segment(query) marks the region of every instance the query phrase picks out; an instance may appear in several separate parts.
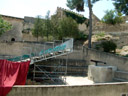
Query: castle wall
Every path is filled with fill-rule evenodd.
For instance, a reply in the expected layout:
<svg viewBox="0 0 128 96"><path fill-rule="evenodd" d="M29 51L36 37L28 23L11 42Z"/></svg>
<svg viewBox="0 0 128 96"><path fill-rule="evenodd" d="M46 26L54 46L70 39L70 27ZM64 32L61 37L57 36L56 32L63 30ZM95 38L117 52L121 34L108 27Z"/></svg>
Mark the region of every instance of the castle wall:
<svg viewBox="0 0 128 96"><path fill-rule="evenodd" d="M13 39L14 37L15 41L21 41L22 40L22 36L23 24L24 20L20 18L18 18L7 16L2 16L3 19L8 22L12 24L12 26L13 26L11 30L6 32L3 34L2 35L0 38L0 41L11 41L12 37Z"/></svg>

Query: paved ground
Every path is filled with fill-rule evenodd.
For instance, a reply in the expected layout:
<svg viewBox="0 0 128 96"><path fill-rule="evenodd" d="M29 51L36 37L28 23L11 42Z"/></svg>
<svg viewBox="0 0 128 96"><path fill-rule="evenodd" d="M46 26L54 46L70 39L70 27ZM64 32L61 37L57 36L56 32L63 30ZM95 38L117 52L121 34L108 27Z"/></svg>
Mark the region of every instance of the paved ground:
<svg viewBox="0 0 128 96"><path fill-rule="evenodd" d="M66 80L67 85L84 85L93 84L93 82L86 77L76 76L68 76L67 75Z"/></svg>

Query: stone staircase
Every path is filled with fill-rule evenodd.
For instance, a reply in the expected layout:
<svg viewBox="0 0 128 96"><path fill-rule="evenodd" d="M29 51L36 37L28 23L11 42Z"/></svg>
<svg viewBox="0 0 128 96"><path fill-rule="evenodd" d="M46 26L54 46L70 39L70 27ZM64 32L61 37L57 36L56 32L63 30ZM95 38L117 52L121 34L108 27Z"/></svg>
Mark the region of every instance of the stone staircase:
<svg viewBox="0 0 128 96"><path fill-rule="evenodd" d="M124 71L116 71L114 75L114 81L117 82L128 82L128 72Z"/></svg>

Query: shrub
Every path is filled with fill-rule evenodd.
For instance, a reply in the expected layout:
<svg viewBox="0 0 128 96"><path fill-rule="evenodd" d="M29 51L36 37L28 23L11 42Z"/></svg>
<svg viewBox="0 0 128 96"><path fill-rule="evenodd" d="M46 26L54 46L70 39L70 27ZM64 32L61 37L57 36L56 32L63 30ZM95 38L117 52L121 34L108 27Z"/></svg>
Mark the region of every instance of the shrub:
<svg viewBox="0 0 128 96"><path fill-rule="evenodd" d="M128 57L128 54L124 56L124 57Z"/></svg>
<svg viewBox="0 0 128 96"><path fill-rule="evenodd" d="M87 40L88 36L89 35L82 33L84 32L79 32L78 35L79 36L75 39L80 40Z"/></svg>
<svg viewBox="0 0 128 96"><path fill-rule="evenodd" d="M101 43L102 49L103 47L104 52L110 52L114 51L114 54L117 46L113 41L105 41Z"/></svg>
<svg viewBox="0 0 128 96"><path fill-rule="evenodd" d="M95 49L98 50L103 47L100 45L102 44L96 44Z"/></svg>

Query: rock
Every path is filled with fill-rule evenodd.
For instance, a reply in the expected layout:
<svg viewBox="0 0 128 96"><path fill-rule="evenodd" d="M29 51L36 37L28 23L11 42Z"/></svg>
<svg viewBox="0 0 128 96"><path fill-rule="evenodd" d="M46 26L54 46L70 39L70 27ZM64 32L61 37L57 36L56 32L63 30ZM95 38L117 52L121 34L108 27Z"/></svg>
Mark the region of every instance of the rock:
<svg viewBox="0 0 128 96"><path fill-rule="evenodd" d="M123 55L124 56L128 54L128 46L123 46L123 48L121 50L120 55Z"/></svg>
<svg viewBox="0 0 128 96"><path fill-rule="evenodd" d="M104 35L103 37L95 35L93 35L92 38L91 43L100 42L104 41L105 40L110 40L114 38L110 35ZM84 42L83 46L89 45L88 44L88 40Z"/></svg>

